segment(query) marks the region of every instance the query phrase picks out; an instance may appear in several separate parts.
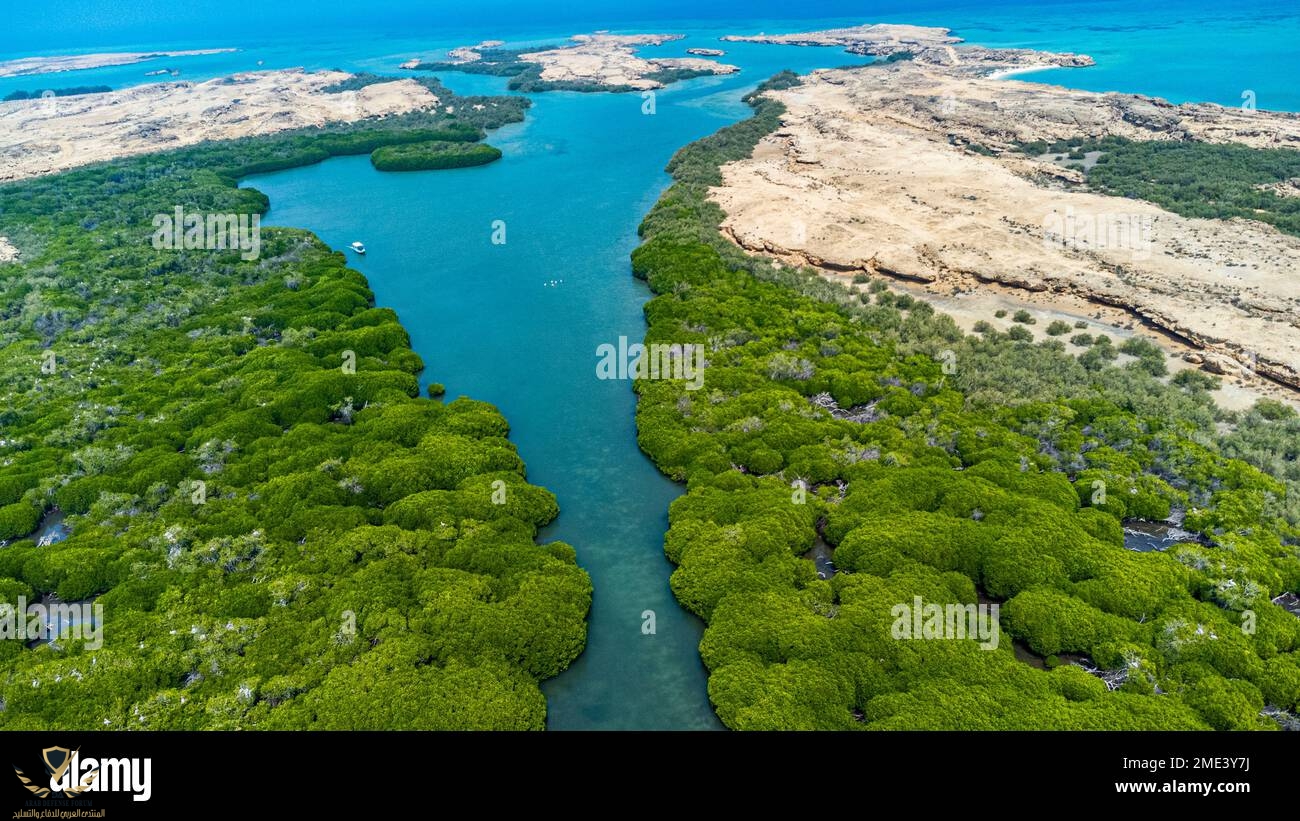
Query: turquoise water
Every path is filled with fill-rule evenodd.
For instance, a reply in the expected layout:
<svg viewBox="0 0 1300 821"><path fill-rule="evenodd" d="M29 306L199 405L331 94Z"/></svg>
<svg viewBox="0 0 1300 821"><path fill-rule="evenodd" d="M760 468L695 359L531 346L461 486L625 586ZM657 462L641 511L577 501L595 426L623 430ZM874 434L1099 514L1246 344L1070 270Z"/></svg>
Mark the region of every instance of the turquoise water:
<svg viewBox="0 0 1300 821"><path fill-rule="evenodd" d="M567 673L545 684L551 728L703 729L719 726L706 697L706 676L697 651L702 625L676 605L668 585L670 566L662 553L667 507L681 490L662 476L637 448L631 383L596 379L597 346L645 336L641 307L650 292L630 274L629 255L637 244L636 227L670 180L662 170L677 148L748 114L740 98L751 85L788 65L801 70L856 61L832 51L745 46L728 53L750 69L744 76L693 80L658 92L655 115L643 115L641 95L550 93L536 96L526 123L501 129L488 139L504 151L504 159L490 166L441 172L389 174L374 172L366 156L333 159L315 166L246 179L269 196L272 206L263 224L308 227L336 249L363 240L369 253L352 264L368 277L380 304L395 307L427 365L426 378L444 383L451 398L462 394L493 403L503 411L533 480L557 494L562 515L541 537L573 543L596 588L586 652ZM443 80L458 93L500 93L502 79L448 74ZM493 224L505 222L506 244L492 244ZM643 612L654 612L655 634L642 633Z"/></svg>
<svg viewBox="0 0 1300 821"><path fill-rule="evenodd" d="M706 698L706 675L696 652L702 625L677 606L666 583L671 570L661 551L668 504L681 490L658 473L636 448L633 394L628 383L595 379L596 346L642 336L645 287L630 277L628 255L637 243L635 227L669 181L662 169L677 147L748 115L741 94L781 68L803 71L856 61L835 49L798 49L728 44L726 60L745 69L739 76L693 80L658 93L656 115L646 116L639 95L538 94L527 121L491 136L506 158L488 167L416 174L377 174L362 156L246 180L269 195L272 205L266 223L310 228L336 249L364 240L370 253L351 262L369 278L380 304L396 308L427 365L426 378L446 384L449 396L467 395L494 403L506 414L532 480L556 492L563 513L542 537L572 542L596 586L587 651L566 674L545 683L551 728L699 729L719 726ZM712 8L716 19L750 13L755 17L706 24L673 22L694 10L685 2L606 8L562 25L517 15L486 13L498 0L476 5L477 16L451 19L460 31L417 19L389 32L382 25L395 0L378 0L372 27L260 28L269 34L257 41L226 40L206 29L160 29L102 21L63 39L55 32L37 49L20 21L0 58L66 51L178 49L234 45L240 52L35 78L0 79L0 96L11 90L105 83L116 87L150 81L142 73L163 65L182 69L182 79L200 80L237 71L298 66L395 73L396 63L488 37L546 43L581 30L686 31L692 38L655 50L669 56L712 43L719 34L811 30L872 20L949 26L970 42L1088 52L1100 62L1094 69L1043 71L1032 79L1096 90L1117 90L1237 105L1249 89L1260 107L1300 111L1300 89L1294 86L1300 13L1276 2L1147 4L1053 2L1025 4L817 4L807 11L824 19L770 20L783 7L767 0ZM460 93L503 93L500 79L451 74L443 79ZM642 634L642 613L655 611L656 634ZM324 21L338 9L332 0L312 4ZM505 222L506 244L492 244L493 223Z"/></svg>
<svg viewBox="0 0 1300 821"><path fill-rule="evenodd" d="M105 84L115 88L173 78L145 78L144 72L163 67L180 69L182 80L204 80L234 72L299 66L394 73L402 60L489 38L523 42L555 42L574 33L597 30L693 32L698 40L726 33L801 31L871 22L894 22L947 26L971 42L1083 52L1096 57L1099 66L1083 70L1057 70L1031 75L1036 80L1101 91L1116 90L1160 96L1175 102L1203 101L1240 106L1244 91L1253 91L1259 108L1300 111L1300 86L1293 81L1300 63L1300 8L1291 0L1186 0L1135 4L1124 0L1004 2L823 0L798 6L803 19L791 19L790 3L778 0L714 3L705 8L691 0L641 0L616 3L576 0L561 7L513 0L482 0L460 7L395 0L370 0L363 15L348 0L315 0L309 3L257 4L243 0L193 0L182 5L145 0L127 7L101 0L66 0L58 4L27 4L9 13L0 59L46 54L238 47L234 54L161 59L137 65L22 78L0 78L0 97L14 90ZM186 18L229 21L243 15L259 24L231 26L186 25ZM277 17L292 18L285 25L274 25Z"/></svg>
<svg viewBox="0 0 1300 821"><path fill-rule="evenodd" d="M644 115L639 95L536 94L526 123L500 130L490 140L506 152L503 161L485 168L403 175L374 173L365 157L343 158L247 181L270 196L269 224L309 227L337 249L360 238L370 251L354 265L368 276L381 304L395 307L428 365L427 377L445 383L450 396L465 394L497 404L507 416L532 480L556 492L563 513L542 537L571 542L596 588L587 650L568 672L544 684L553 729L699 729L719 726L706 696L706 675L697 652L702 625L675 604L667 583L671 568L661 552L668 504L681 490L661 476L635 446L634 396L627 383L598 381L594 371L596 346L643 335L642 305L649 292L630 276L628 256L637 243L635 227L669 181L662 168L678 147L748 114L739 97L753 85L784 67L802 71L856 61L836 49L800 49L728 43L726 60L744 68L740 76L694 80L659 92L654 116ZM1115 33L1081 27L1076 46L1060 31L1009 31L983 21L952 21L972 41L1087 51L1112 39L1150 36L1147 28ZM1125 69L1104 67L1071 73L1071 84L1094 88L1118 87ZM690 39L660 49L674 55L728 31L779 30L768 22L693 32ZM501 79L448 74L443 80L460 93L503 93ZM492 245L492 225L499 219L506 224L506 245ZM656 633L648 636L640 629L647 609L655 613ZM849 21L810 23L811 28Z"/></svg>

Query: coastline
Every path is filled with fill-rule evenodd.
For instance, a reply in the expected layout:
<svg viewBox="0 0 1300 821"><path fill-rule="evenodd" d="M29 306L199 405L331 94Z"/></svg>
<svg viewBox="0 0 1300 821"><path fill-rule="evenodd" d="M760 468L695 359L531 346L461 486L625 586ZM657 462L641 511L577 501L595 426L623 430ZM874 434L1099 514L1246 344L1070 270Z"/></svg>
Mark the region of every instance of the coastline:
<svg viewBox="0 0 1300 821"><path fill-rule="evenodd" d="M75 55L18 58L0 62L0 78L27 76L36 76L53 73L136 64L163 57L200 56L236 52L236 47L207 49L145 52L110 52Z"/></svg>
<svg viewBox="0 0 1300 821"><path fill-rule="evenodd" d="M1300 400L1300 293L1287 261L1300 257L1300 239L1257 221L1188 218L1148 203L1088 190L1079 169L1018 151L1021 143L1111 134L1133 140L1237 143L1254 148L1300 144L1300 116L1196 104L1175 105L1139 95L1089 92L1004 79L1051 67L1018 50L1000 67L998 50L981 49L976 60L966 59L960 45L948 62L907 60L861 69L817 71L796 88L769 93L787 107L780 130L762 140L751 157L728 165L710 197L728 214L721 227L729 241L782 262L819 268L830 280L861 274L883 276L936 296L1005 285L1038 310L1062 299L1104 315L1116 307L1128 313L1128 323L1151 325L1165 349L1266 396ZM1140 225L1143 236L1116 244L1101 234L1059 239L1062 216L1099 225ZM820 46L824 36L812 33L786 36Z"/></svg>
<svg viewBox="0 0 1300 821"><path fill-rule="evenodd" d="M1091 322L1085 330L1093 333L1108 328L1122 327L1126 317L1129 321L1130 336L1159 337L1159 334L1144 334L1142 325L1133 330L1133 314L1110 304L1098 305L1096 313L1105 316L1093 322L1093 311L1080 309L1078 305L1094 305L1068 289L1057 289L1050 286L1039 289L1037 286L1041 283L1025 281L1024 287L998 278L983 279L967 269L959 271L951 268L942 271L942 276L931 276L927 281L924 271L907 271L889 267L893 263L862 265L848 270L840 270L843 266L851 266L860 262L856 257L845 263L833 259L821 258L806 253L806 248L765 245L755 246L750 253L749 248L743 256L761 258L764 264L772 261L814 267L823 266L822 270L819 272L828 282L847 286L846 292L856 302L859 297L865 305L871 296L879 299L880 295L874 288L868 289L846 281L847 276L856 276L857 273L872 275L872 285L883 285L891 294L915 294L939 310L953 314L962 330L973 330L976 323L988 318L1000 332L1025 327L1010 320L995 320L984 315L992 313L995 305L1011 306L1012 311L1016 306L1024 305L1038 318L1038 324L1032 329L1037 336L1046 324L1056 318ZM774 393L758 394L750 397L751 406L711 427L715 420L708 415L713 413L704 407L704 402L700 400L693 414L690 411L689 395L688 396L686 418L691 419L689 428L683 427L680 443L674 443L671 450L664 447L663 439L651 440L647 433L646 453L653 452L657 460L664 459L661 464L670 464L670 460L688 449L697 449L702 441L709 441L711 446L717 442L723 441L724 436L720 433L726 426L727 436L755 433L755 435L750 439L750 444L757 443L754 448L734 455L729 451L718 448L718 454L726 453L727 456L733 456L732 473L725 473L725 462L715 460L713 452L695 464L699 470L698 488L692 488L690 501L674 509L673 521L686 521L703 529L713 527L714 522L708 520L708 517L701 514L700 500L702 492L706 497L711 491L725 492L731 500L746 498L751 491L767 484L772 493L759 500L768 506L768 512L786 510L790 492L784 474L768 474L762 467L773 451L761 437L761 430L767 425L769 412L775 413L774 406L778 403L772 401ZM722 666L720 661L728 651L726 647L728 625L747 624L750 631L754 625L759 623L758 618L749 617L761 616L762 619L780 618L786 613L799 613L803 620L788 625L801 636L823 637L827 625L839 612L839 600L828 598L823 594L833 584L836 598L841 590L851 589L854 581L846 578L859 569L854 563L852 543L841 555L846 573L838 581L834 581L834 571L831 571L832 580L827 585L818 586L818 583L805 578L795 570L788 575L802 584L806 582L810 585L803 591L807 595L788 603L792 606L788 610L770 606L773 602L766 590L755 595L755 590L746 588L736 599L758 600L759 606L742 613L735 602L717 609L718 618L711 620L715 625L708 648L705 649L707 663L711 670ZM889 414L895 414L895 408L906 407L915 399L927 405L924 410L927 417L913 417L904 412L894 415L894 421L888 424L908 425L915 422L918 429L928 421L943 420L943 425L952 420L946 414L954 413L952 402L933 402L936 393L943 391L942 383L936 388L931 377L938 377L933 367L927 371L924 366L898 372L890 371L888 376L878 371L876 363L861 368L862 379L879 378L901 380L902 387L898 391L888 388L885 407L890 408ZM701 539L699 544L692 547L696 554L692 560L693 567L687 567L684 561L682 574L674 577L674 592L677 592L683 606L698 605L698 599L692 600L691 595L699 595L701 588L689 589L681 580L698 571L702 565L701 555L719 541L737 543L752 550L777 542L784 533L779 533L787 522L777 522L772 519L756 519L737 523L721 532L710 530L708 539ZM856 429L850 433L842 428L826 428L826 432L834 435L824 437L819 441L810 438L807 448L818 448L837 440L843 434L843 442L866 447L887 442L898 451L886 453L884 465L906 477L920 475L924 481L930 481L930 476L911 472L907 465L908 458L930 460L932 466L936 455L942 460L942 454L936 454L939 446L944 446L943 437L949 432L946 428L937 431L938 446L934 441L926 445L929 450L919 448L916 451L909 451L898 444L899 433L893 431L881 436L879 440L873 439L874 432L866 436L860 436L859 431L867 428ZM850 327L846 335L838 322L820 327L815 322L800 325L797 329L799 340L810 336L823 347L822 350L838 347L847 340L852 346L861 341L859 329ZM795 695L784 702L769 701L753 714L742 715L742 721L804 721L805 715L785 711L790 700L799 698L799 687L772 690L772 694L789 696L790 693ZM831 154L814 144L811 138L806 143L800 142L785 154L785 170L793 169L825 167ZM638 428L643 426L648 432L661 422L665 412L671 412L673 404L663 401L664 386L650 385L646 387L646 394L638 407L648 409L645 419L638 417ZM652 321L666 321L659 329L663 331L658 338L667 334L679 334L683 329L693 333L703 326L684 321L690 310L698 310L703 298L695 306L689 306L687 296L682 297L682 310L680 316L683 318L680 326L674 322L677 317L667 315L674 312L662 312L655 317L646 317ZM1224 390L1237 391L1234 395L1237 404L1220 403L1230 409L1245 409L1255 397L1249 393L1250 385L1229 383ZM836 509L831 506L819 507L818 492L821 492L821 498L829 502L837 491L828 481L819 488L815 482L809 492L812 494L810 509L823 511ZM772 425L773 436L790 437L792 431L801 433L805 430L801 426L808 424L809 418L780 420L778 425ZM865 488L865 478L867 471L873 470L874 466L862 464L857 469L863 472L853 474L853 482L862 481L864 484L855 486L859 495L842 507L849 510L864 495L879 498L881 494L863 492L862 488ZM843 723L835 725L838 730L857 726L848 722L848 716L852 716L852 721L860 723L866 719L866 714L857 710L858 705L852 704L852 712L845 708L844 715L837 714L837 720L844 719ZM1033 466L1029 469L1030 476L1036 476L1041 463L1036 461L1041 454L1025 451L1021 456L1020 472L1026 472L1026 464ZM737 240L734 246L721 251L722 258L731 264L739 257L744 245ZM929 116L930 112L923 104L904 112L910 123L919 114ZM789 401L791 406L808 411L800 397L788 391L781 399ZM734 352L728 350L731 341L724 341L722 349L714 349L723 365L729 364L723 358L730 357ZM734 668L716 680L722 693L724 679L729 686L736 683ZM709 487L709 482L704 476L709 472L719 472L727 477L717 482L716 487ZM814 461L792 462L788 467L791 476L797 471L802 471ZM1000 79L998 71L990 71L982 65L976 70L985 79ZM1024 566L1034 571L1037 566L1034 563L1038 557L1030 553L1023 554ZM723 393L734 388L736 383L714 392L718 404L729 401ZM739 712L734 709L734 703L729 705L727 713L728 724L735 726ZM751 664L754 658L759 658L760 648L743 648L741 652L751 654L745 665ZM851 622L853 614L848 609L845 610L845 618L840 618L834 626L842 629L845 622ZM949 138L948 145L953 145L949 137L954 133L959 139L967 139L964 131L942 132L942 138ZM780 180L780 175L776 174L777 164L775 162L763 171L770 174L770 180ZM973 484L962 489L973 494L987 492L987 488ZM722 696L733 700L741 688L728 686ZM1181 361L1168 363L1174 370L1186 369L1194 366L1190 363ZM857 199L844 199L841 204L848 213L860 200ZM1026 73L1054 66L1011 69L1009 73ZM1045 487L1042 495L1059 497L1059 487ZM1054 172L1059 182L1069 182L1069 175L1064 170ZM1027 510L1042 500L1025 497L1022 498ZM789 141L800 136L789 129L789 133L782 133L779 139ZM720 266L714 271L719 281L727 277L728 271ZM859 453L852 446L845 453L846 458L859 459ZM680 541L675 542L671 536L669 550L683 551ZM712 287L713 282L682 282L692 286ZM764 316L762 321L777 324L783 320L770 315ZM793 666L789 668L791 679L784 681L789 682L802 673ZM1149 563L1156 563L1156 568L1165 569L1160 562L1164 560L1157 556L1149 559ZM1094 551L1103 556L1109 561L1113 556L1111 556L1111 551L1101 549ZM788 386L773 382L768 387L774 390L785 390ZM899 116L896 109L882 109L887 117ZM404 511L402 515L416 516L413 503ZM989 463L981 466L987 467L999 458L1005 458L1005 453L989 458ZM757 379L767 379L763 372L757 369L752 376ZM1022 485L1008 483L1007 491L1023 489ZM784 669L784 663L788 658L782 658L780 666L773 662L772 670ZM839 487L839 501L844 499L848 487ZM1008 472L1013 476L1016 471L1015 461L1009 462ZM983 479L991 479L988 470L977 473ZM0 238L0 261L3 261L4 241ZM864 576L876 572L879 568L865 568ZM974 420L973 424L984 425L988 422L983 418ZM942 142L938 130L931 134L936 141ZM703 225L704 228L716 235L715 226ZM1130 358L1122 357L1118 364L1130 364ZM959 109L966 104L965 99L956 101ZM872 715L873 720L881 720L882 712ZM893 303L880 298L880 304L891 306ZM840 390L846 384L855 385L847 380L835 389ZM678 528L677 537L680 537L687 528ZM607 596L610 588L601 587L602 594ZM725 327L726 319L723 317L717 327ZM806 611L810 610L819 618L812 619ZM773 660L763 656L762 661L766 665ZM682 558L682 552L676 553L674 562ZM758 580L760 573L756 571L750 578ZM393 302L392 304L410 305L408 301ZM880 262L874 255L866 262ZM913 311L913 319L921 314L919 309ZM421 507L428 507L428 500L421 500ZM870 655L877 656L876 648L870 648ZM719 165L719 174L727 173L724 167ZM1032 508L1035 513L1042 513L1042 507ZM855 629L861 627L862 622L853 622ZM915 534L917 543L923 540L920 534ZM299 342L314 347L318 343L308 342ZM808 658L809 665L817 663L816 659ZM774 552L779 554L783 545L778 545ZM1078 535L1074 529L1069 532L1071 537ZM710 260L701 257L702 266ZM798 514L790 516L789 519L802 518ZM943 307L946 303L954 307L950 310ZM808 527L823 527L815 522ZM782 455L786 455L783 448L776 444L774 447L782 449ZM627 477L618 477L625 482L631 481ZM653 230L647 232L647 239L655 232ZM904 394L910 391L914 395L908 398ZM951 393L942 397L951 401ZM909 190L915 195L916 189L909 186ZM1003 432L999 427L994 429L1000 435ZM764 628L773 622L763 621ZM676 405L678 411L683 410L680 403ZM794 339L796 336L793 332L787 338ZM740 302L742 294L734 294ZM1032 520L1025 529L1032 529ZM575 544L582 545L577 539L572 539ZM896 495L901 498L906 494L901 492ZM777 350L777 345L771 346L770 350ZM735 469L737 463L742 467L738 471ZM835 601L835 604L827 606L827 602ZM1126 334L1115 334L1122 339ZM801 692L812 692L812 687ZM777 97L764 98L766 102ZM850 404L846 401L844 405L846 410ZM887 726L890 718L883 719ZM730 238L734 241L736 234L733 233ZM846 352L847 357L856 350ZM878 457L865 457L867 461ZM727 256L733 251L737 256ZM937 351L928 352L933 357ZM679 450L677 444L685 443ZM779 126L782 130L787 130L784 125ZM700 204L708 204L701 198ZM823 362L816 360L820 368ZM871 400L874 409L876 399ZM379 413L378 408L370 413ZM383 247L372 244L372 248ZM738 267L731 272L741 271ZM981 428L981 436L985 433L984 429ZM799 472L798 475L802 477L806 474ZM977 143L977 146L983 147L983 143ZM822 183L822 180L815 179L815 182ZM254 359L259 352L253 352ZM710 607L710 615L713 615L713 609ZM1146 621L1146 614L1143 614L1143 621ZM936 718L934 721L941 721L942 718ZM785 339L777 340L783 344ZM747 529L753 525L753 531ZM655 530L656 537L660 529ZM934 700L930 699L930 704L933 705ZM1222 396L1222 391L1215 396ZM436 500L441 503L441 496ZM998 499L998 504L1005 500ZM1230 539L1237 534L1230 534ZM882 572L882 577L889 574ZM730 448L731 442L725 444ZM792 90L791 95L798 93ZM511 414L511 419L514 420L514 414ZM557 555L557 558L568 558ZM1060 531L1052 531L1059 535ZM1293 398L1288 394L1287 399ZM894 495L886 494L890 498ZM587 75L587 76L598 76L598 75ZM638 387L638 392L640 392L640 387Z"/></svg>
<svg viewBox="0 0 1300 821"><path fill-rule="evenodd" d="M294 129L439 109L439 98L414 79L395 79L354 89L331 91L355 75L333 71L311 72L292 69L240 74L199 83L156 83L92 95L0 103L0 181L19 180L103 161L194 145L205 141L234 139Z"/></svg>
<svg viewBox="0 0 1300 821"><path fill-rule="evenodd" d="M664 548L675 565L673 594L708 623L701 646L715 708L728 728L767 731L812 730L1273 730L1293 724L1299 690L1277 684L1264 659L1292 668L1298 657L1248 633L1240 648L1262 662L1252 670L1212 661L1210 675L1259 688L1260 696L1231 719L1177 685L1205 656L1161 655L1163 636L1186 635L1191 643L1236 635L1239 600L1213 591L1256 585L1251 605L1292 635L1296 624L1272 595L1295 586L1292 551L1275 547L1295 543L1300 484L1270 448L1300 424L1284 407L1261 405L1248 414L1221 414L1209 400L1207 376L1162 381L1163 357L1136 345L1084 362L1030 338L1024 325L966 335L923 299L896 298L886 277L833 283L803 260L796 268L728 242L709 197L719 175L793 130L785 105L798 100L800 78L778 75L750 99L755 117L683 148L669 169L675 181L644 221L632 271L652 288L647 339L706 339L722 375L708 369L703 400L669 384L639 389L638 440L665 473L690 484L672 508ZM1003 607L1007 647L984 654L970 642L934 642L921 654L902 648L888 618L919 594ZM1186 541L1143 553L1128 544L1126 522L1177 522ZM966 709L940 709L955 678L980 694ZM1258 491L1268 483L1266 507L1233 510ZM1163 667L1135 675L1149 658L1160 658ZM1241 562L1231 569L1214 559L1223 551ZM791 650L770 637L798 636ZM1195 628L1182 619L1195 608Z"/></svg>
<svg viewBox="0 0 1300 821"><path fill-rule="evenodd" d="M1090 56L1071 52L1053 52L1011 47L989 47L969 44L945 27L902 24L866 24L853 27L787 34L727 35L721 41L805 47L838 47L851 54L875 57L890 62L901 60L943 68L957 75L984 76L1007 70L1037 70L1056 67L1084 67L1096 64Z"/></svg>
<svg viewBox="0 0 1300 821"><path fill-rule="evenodd" d="M1039 66L1032 66L1012 68L994 71L987 75L988 79L997 80L1009 79L1059 67L1054 65L1043 65Z"/></svg>

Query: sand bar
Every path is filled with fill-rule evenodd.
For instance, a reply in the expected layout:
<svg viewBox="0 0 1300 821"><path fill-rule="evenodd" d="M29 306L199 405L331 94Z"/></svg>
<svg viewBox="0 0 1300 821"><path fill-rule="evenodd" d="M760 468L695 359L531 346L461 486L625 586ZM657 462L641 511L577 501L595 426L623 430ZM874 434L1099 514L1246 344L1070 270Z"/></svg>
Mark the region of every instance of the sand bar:
<svg viewBox="0 0 1300 821"><path fill-rule="evenodd" d="M133 64L163 57L179 57L207 55L234 52L234 48L148 52L120 52L62 56L22 58L0 62L0 77L17 77Z"/></svg>

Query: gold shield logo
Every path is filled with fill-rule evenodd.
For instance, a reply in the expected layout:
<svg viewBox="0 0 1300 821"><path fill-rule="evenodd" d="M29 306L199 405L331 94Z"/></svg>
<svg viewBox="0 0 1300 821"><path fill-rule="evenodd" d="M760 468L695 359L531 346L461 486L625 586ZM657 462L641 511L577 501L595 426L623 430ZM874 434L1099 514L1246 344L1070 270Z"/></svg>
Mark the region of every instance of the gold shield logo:
<svg viewBox="0 0 1300 821"><path fill-rule="evenodd" d="M70 765L73 751L69 749L56 746L42 749L42 756L48 772L53 780L59 780Z"/></svg>
<svg viewBox="0 0 1300 821"><path fill-rule="evenodd" d="M42 749L42 758L52 787L62 778L71 764L75 750L56 746ZM45 786L34 785L21 769L14 767L18 777L25 787L38 798L44 798L57 791ZM83 783L74 785L63 791L64 795L77 795L89 789L93 784L98 773L98 767L82 779Z"/></svg>

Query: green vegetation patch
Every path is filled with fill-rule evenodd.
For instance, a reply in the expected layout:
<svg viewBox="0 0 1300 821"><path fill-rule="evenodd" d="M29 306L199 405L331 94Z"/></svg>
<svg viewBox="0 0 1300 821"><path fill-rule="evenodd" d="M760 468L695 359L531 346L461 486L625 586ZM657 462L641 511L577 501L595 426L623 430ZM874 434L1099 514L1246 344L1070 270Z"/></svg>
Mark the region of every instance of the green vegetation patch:
<svg viewBox="0 0 1300 821"><path fill-rule="evenodd" d="M501 158L503 152L488 144L439 141L429 141L393 146L387 146L376 149L371 155L371 162L376 169L382 171L413 171L447 169L485 165Z"/></svg>
<svg viewBox="0 0 1300 821"><path fill-rule="evenodd" d="M1242 145L1166 140L1134 141L1117 137L1109 137L1099 140L1068 140L1050 144L1040 141L1020 146L1029 154L1066 153L1075 158L1092 151L1102 152L1096 164L1087 173L1088 185L1107 194L1149 201L1182 216L1220 219L1245 218L1266 222L1289 234L1300 235L1300 196L1283 196L1268 187L1300 178L1300 151L1285 148L1267 149Z"/></svg>
<svg viewBox="0 0 1300 821"><path fill-rule="evenodd" d="M25 242L23 260L0 271L0 449L0 601L51 596L103 605L102 642L65 636L52 645L0 640L0 726L7 730L174 729L542 729L547 708L538 681L561 672L583 649L592 586L566 543L536 544L537 530L558 515L553 494L528 483L505 420L493 406L463 398L446 403L418 396L422 363L393 310L377 307L366 280L308 231L264 227L258 260L244 260L239 250L156 250L151 219L181 206L187 213L258 214L269 206L260 191L235 187L238 176L445 134L469 138L522 116L527 100L458 97L436 87L463 115L421 113L136 157L0 187L0 232ZM72 531L65 541L40 547L27 536L57 506Z"/></svg>
<svg viewBox="0 0 1300 821"><path fill-rule="evenodd" d="M647 343L701 344L710 353L699 391L671 381L638 381L639 443L664 473L686 483L687 493L672 504L665 543L676 599L708 623L699 649L710 672L709 695L724 724L742 729L1277 729L1264 711L1300 708L1300 621L1270 600L1300 584L1300 475L1295 466L1300 420L1275 402L1238 415L1216 408L1207 392L1216 381L1194 370L1163 381L1163 354L1151 343L1079 335L1083 356L1070 355L1058 324L1038 343L1021 319L1005 334L986 324L969 336L923 301L854 291L743 251L720 237L721 209L707 197L722 164L745 156L780 123L781 104L758 95L753 117L680 150L669 165L675 181L644 221L632 268L657 294L646 306ZM917 599L950 606L999 605L1000 642L994 650L971 638L896 639L896 611ZM1191 535L1162 551L1139 553L1124 548L1127 519L1161 520L1177 512ZM836 572L827 574L806 557L819 539L832 548ZM1038 655L1038 667L1021 660L1017 652Z"/></svg>
<svg viewBox="0 0 1300 821"><path fill-rule="evenodd" d="M111 87L104 85L96 85L94 86L81 86L42 90L27 91L17 90L5 95L0 101L7 102L41 98L51 96L57 97L72 96L111 92Z"/></svg>
<svg viewBox="0 0 1300 821"><path fill-rule="evenodd" d="M665 86L675 83L698 78L716 76L714 71L707 69L677 68L666 68L644 75L645 79L653 81Z"/></svg>

